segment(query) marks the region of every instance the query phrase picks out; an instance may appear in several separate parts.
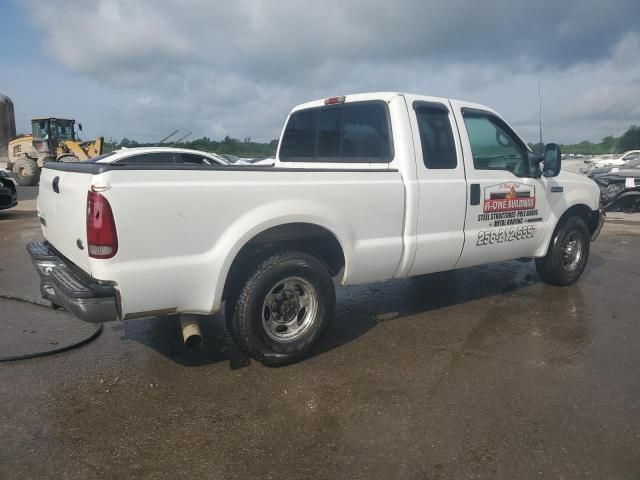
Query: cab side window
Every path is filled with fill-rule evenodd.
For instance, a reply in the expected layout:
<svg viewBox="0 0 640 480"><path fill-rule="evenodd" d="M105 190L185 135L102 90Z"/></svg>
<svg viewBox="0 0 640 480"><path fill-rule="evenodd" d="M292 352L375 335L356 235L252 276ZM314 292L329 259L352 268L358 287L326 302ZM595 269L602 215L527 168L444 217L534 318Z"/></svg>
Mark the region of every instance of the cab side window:
<svg viewBox="0 0 640 480"><path fill-rule="evenodd" d="M449 118L449 111L445 106L436 104L432 105L418 103L414 105L420 136L424 163L427 169L455 169L457 166L457 156L451 124Z"/></svg>
<svg viewBox="0 0 640 480"><path fill-rule="evenodd" d="M463 116L469 139L473 157L474 166L476 170L506 170L518 177L524 177L529 175L529 168L527 151L524 145L504 122L489 113L483 113L475 111L463 111Z"/></svg>

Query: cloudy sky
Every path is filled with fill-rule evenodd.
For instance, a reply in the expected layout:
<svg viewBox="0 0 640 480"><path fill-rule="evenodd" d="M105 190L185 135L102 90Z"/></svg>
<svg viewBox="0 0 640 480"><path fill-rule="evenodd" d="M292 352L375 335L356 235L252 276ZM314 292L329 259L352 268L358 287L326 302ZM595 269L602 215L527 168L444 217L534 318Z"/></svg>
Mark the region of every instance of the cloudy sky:
<svg viewBox="0 0 640 480"><path fill-rule="evenodd" d="M44 115L71 116L84 123L86 137L99 135L153 142L174 130L217 139L227 135L266 141L278 137L287 112L297 103L327 96L379 90L406 91L486 103L501 112L529 142L537 139L539 79L543 89L545 140L571 143L585 139L598 141L606 135L623 133L630 124L640 124L640 0L480 0L221 0L0 0L0 91L14 100L19 132L28 130L30 116Z"/></svg>

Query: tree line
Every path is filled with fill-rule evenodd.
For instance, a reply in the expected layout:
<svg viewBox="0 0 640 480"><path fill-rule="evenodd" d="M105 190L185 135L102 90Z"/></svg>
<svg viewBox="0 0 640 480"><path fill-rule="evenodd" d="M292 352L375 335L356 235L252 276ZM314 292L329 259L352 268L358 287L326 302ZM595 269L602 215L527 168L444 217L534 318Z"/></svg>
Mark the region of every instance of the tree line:
<svg viewBox="0 0 640 480"><path fill-rule="evenodd" d="M630 150L640 150L640 126L633 125L621 137L610 136L606 136L598 143L591 142L586 140L575 144L560 145L562 153L567 154L597 155L610 154L620 154ZM540 144L528 143L534 152L540 152Z"/></svg>

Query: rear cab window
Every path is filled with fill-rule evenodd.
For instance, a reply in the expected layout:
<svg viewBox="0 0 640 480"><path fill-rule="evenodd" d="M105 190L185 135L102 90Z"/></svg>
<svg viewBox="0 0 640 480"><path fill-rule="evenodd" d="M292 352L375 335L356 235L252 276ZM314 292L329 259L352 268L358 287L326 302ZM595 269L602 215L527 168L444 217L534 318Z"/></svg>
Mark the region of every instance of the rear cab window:
<svg viewBox="0 0 640 480"><path fill-rule="evenodd" d="M359 101L325 106L296 111L292 113L286 126L279 152L280 162L350 163L371 163L380 164L392 162L394 156L388 107L385 101L375 100L371 101Z"/></svg>

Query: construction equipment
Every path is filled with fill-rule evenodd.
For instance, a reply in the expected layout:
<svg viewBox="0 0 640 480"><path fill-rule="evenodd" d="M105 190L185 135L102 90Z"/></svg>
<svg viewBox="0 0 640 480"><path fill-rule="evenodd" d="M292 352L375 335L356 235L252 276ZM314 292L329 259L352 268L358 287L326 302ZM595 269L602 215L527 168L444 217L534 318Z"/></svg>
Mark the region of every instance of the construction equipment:
<svg viewBox="0 0 640 480"><path fill-rule="evenodd" d="M7 168L13 171L14 178L18 184L23 186L36 185L40 177L40 171L44 163L48 161L62 161L66 162L81 161L103 154L104 137L99 137L93 141L85 142L80 142L76 135L75 128L75 120L70 119L46 117L32 119L32 135L21 136L9 142ZM82 125L78 123L78 128L82 132Z"/></svg>

